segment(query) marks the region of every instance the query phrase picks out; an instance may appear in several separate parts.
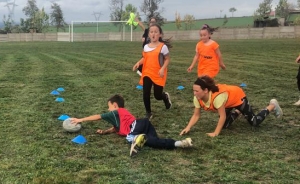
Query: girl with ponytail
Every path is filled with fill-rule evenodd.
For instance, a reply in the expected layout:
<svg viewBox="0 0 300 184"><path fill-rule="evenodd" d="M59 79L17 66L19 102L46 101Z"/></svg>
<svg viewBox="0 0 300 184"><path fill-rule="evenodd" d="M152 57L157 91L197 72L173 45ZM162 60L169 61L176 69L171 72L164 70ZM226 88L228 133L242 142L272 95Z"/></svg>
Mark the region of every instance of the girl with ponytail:
<svg viewBox="0 0 300 184"><path fill-rule="evenodd" d="M240 87L223 84L215 84L214 80L210 76L205 75L200 77L195 81L193 86L194 96L193 102L195 107L194 112L187 126L181 131L180 135L188 133L192 127L196 124L200 117L200 110L201 108L206 111L218 112L219 118L217 125L214 132L207 133L208 136L213 137L218 136L223 128L227 128L231 125L234 120L241 114L245 117L251 126L257 126L264 121L265 117L274 110L276 118L280 118L283 114L282 110L279 105L276 99L270 100L269 105L264 109L256 115L254 113L244 92Z"/></svg>

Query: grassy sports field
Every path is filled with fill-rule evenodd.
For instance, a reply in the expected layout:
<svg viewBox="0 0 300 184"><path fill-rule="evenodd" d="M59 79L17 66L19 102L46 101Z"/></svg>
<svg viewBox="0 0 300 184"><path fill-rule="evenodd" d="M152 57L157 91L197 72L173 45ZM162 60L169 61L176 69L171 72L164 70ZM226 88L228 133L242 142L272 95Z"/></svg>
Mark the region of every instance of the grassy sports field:
<svg viewBox="0 0 300 184"><path fill-rule="evenodd" d="M284 39L280 40L233 40L219 41L220 47L227 69L220 72L216 79L218 82L236 85L247 84L245 91L256 112L267 105L271 98L277 98L285 114L282 120L278 120L271 114L258 129L251 127L244 118L240 118L227 130L223 130L219 137L211 138L205 134L214 130L218 119L217 114L203 112L200 120L189 134L181 137L179 134L191 117L193 110L192 97L193 99L192 84L196 78L196 69L191 73L185 72L193 59L196 42L173 42L166 90L170 93L173 104L172 110L165 110L163 102L152 99L152 107L154 115L152 121L160 136L178 139L189 137L193 139L194 147L190 149L158 150L146 147L134 158L129 158L129 147L124 138L116 135L95 135L96 128L110 128L109 124L103 121L84 124L80 133L67 133L62 130L62 122L57 119L62 113L74 117L82 117L107 111L107 99L114 94L122 94L126 101L125 106L138 117L143 117L145 112L142 100L142 91L135 89L139 79L137 74L131 70L133 65L141 56L141 42L82 42L70 43L58 42L0 43L0 146L0 183L73 183L246 183L298 183L300 179L300 166L299 162L300 140L300 108L292 105L299 97L295 79L298 67L294 62L299 52L300 43L298 39ZM55 102L56 96L51 96L50 91L62 87L66 90L59 95L66 100L62 103ZM87 139L88 143L81 146L70 141L81 133ZM175 88L181 84L186 88L180 91Z"/></svg>

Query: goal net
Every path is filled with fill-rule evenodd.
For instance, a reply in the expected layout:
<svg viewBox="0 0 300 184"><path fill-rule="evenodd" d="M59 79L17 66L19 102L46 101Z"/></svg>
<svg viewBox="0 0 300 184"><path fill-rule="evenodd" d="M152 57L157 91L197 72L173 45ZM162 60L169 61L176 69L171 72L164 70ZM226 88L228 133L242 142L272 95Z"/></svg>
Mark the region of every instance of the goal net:
<svg viewBox="0 0 300 184"><path fill-rule="evenodd" d="M80 41L132 41L132 37L133 27L130 25L126 24L127 21L72 21L71 24L71 31L70 29L71 37L71 42Z"/></svg>

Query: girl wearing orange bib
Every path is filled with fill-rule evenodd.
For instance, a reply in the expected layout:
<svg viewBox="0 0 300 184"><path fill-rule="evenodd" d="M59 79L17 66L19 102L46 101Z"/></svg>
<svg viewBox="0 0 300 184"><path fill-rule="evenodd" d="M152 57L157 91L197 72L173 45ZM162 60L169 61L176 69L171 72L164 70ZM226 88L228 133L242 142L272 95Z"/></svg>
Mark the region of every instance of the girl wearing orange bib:
<svg viewBox="0 0 300 184"><path fill-rule="evenodd" d="M209 111L218 112L219 118L215 131L211 133L207 133L208 136L213 137L218 136L223 128L227 128L231 125L234 120L238 117L240 113L244 115L251 126L257 126L264 121L265 117L272 111L274 111L277 118L281 117L283 113L276 99L272 99L267 107L260 112L256 116L254 113L244 92L240 87L221 84L216 85L214 81L211 77L207 76L201 76L195 81L193 86L194 96L194 107L195 105L194 113L189 122L187 126L181 131L180 135L188 133L192 127L196 124L200 117L200 108L204 109L205 111Z"/></svg>
<svg viewBox="0 0 300 184"><path fill-rule="evenodd" d="M151 120L152 115L151 104L150 100L151 90L152 86L154 86L154 97L158 100L163 100L165 105L166 109L170 109L172 104L171 103L170 97L169 93L163 91L166 82L167 74L167 67L169 63L170 59L168 47L170 47L168 41L162 40L162 30L160 26L155 24L149 27L149 33L150 43L144 46L143 54L143 58L133 66L133 70L137 70L140 65L143 65L142 70L142 75L139 83L143 85L143 98L144 104L146 111L146 117Z"/></svg>
<svg viewBox="0 0 300 184"><path fill-rule="evenodd" d="M222 56L219 47L218 43L212 40L211 37L212 34L215 29L210 27L206 24L205 24L200 31L200 34L201 40L197 43L196 48L196 53L193 59L193 61L189 68L186 71L191 72L197 61L198 63L198 71L197 69L198 76L207 75L212 78L214 78L219 72L219 68L225 69L226 67L223 62Z"/></svg>

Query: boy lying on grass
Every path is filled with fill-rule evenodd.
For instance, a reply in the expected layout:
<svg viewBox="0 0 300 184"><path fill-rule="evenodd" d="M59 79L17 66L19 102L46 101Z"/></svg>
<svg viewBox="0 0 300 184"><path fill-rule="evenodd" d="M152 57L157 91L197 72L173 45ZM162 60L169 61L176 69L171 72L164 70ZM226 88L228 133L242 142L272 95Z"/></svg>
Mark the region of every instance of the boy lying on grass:
<svg viewBox="0 0 300 184"><path fill-rule="evenodd" d="M122 96L118 95L115 95L108 99L108 113L94 115L82 118L71 118L71 122L75 124L82 123L88 121L94 121L102 119L112 124L114 126L111 128L106 130L98 129L96 133L103 134L107 134L115 132L121 136L126 136L127 142L131 143L130 156L137 154L138 150L143 147L144 143L147 146L154 148L169 149L174 149L178 147L184 148L192 146L192 141L190 137L180 141L176 141L172 139L163 139L159 138L154 127L151 123L148 118L140 119L136 119L128 110L124 108L124 100Z"/></svg>

